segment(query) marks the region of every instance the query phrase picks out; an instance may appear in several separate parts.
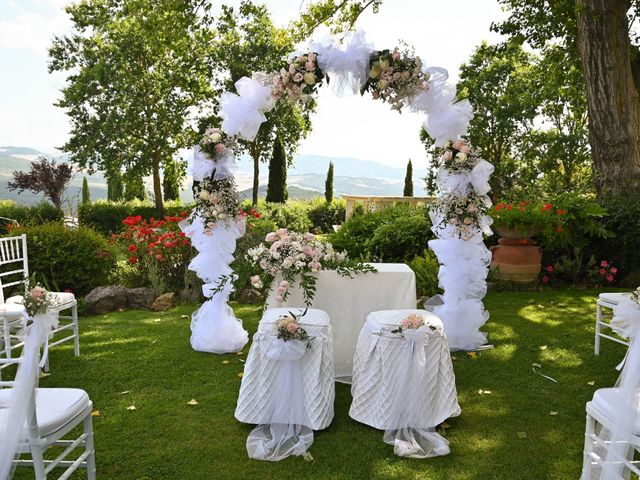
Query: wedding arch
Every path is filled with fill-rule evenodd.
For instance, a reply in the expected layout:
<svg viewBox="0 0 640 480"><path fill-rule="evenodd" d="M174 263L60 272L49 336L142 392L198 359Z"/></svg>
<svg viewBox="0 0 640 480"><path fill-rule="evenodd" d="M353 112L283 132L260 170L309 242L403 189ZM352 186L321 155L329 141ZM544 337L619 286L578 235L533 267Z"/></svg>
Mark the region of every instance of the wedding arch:
<svg viewBox="0 0 640 480"><path fill-rule="evenodd" d="M203 291L208 300L193 314L191 343L194 350L221 353L240 351L248 341L248 335L228 305L233 273L230 266L238 239L245 233L246 218L239 208L233 173L238 138L249 142L255 139L261 124L277 102L307 102L326 81L338 96L370 93L373 99L383 101L399 112L406 109L427 114L423 127L442 150L438 175L439 197L430 210L433 231L437 238L428 243L440 262L439 285L443 290L442 304L435 307L434 313L442 319L450 348L454 350L472 350L486 343L486 336L479 330L490 316L481 302L486 293L486 280L491 255L483 242L483 235L490 235L492 219L487 215L490 205L488 180L494 169L463 139L474 110L468 100L457 101L455 85L449 81L447 70L437 67L428 67L409 49L375 50L361 31L348 33L341 41L335 38L310 42L306 51L291 53L285 66L278 72L254 74L251 78L243 77L235 83L237 93L225 92L221 97L219 114L222 119L221 128L209 128L195 149L192 173L195 183L195 210L181 226L198 252L189 266L204 282Z"/></svg>

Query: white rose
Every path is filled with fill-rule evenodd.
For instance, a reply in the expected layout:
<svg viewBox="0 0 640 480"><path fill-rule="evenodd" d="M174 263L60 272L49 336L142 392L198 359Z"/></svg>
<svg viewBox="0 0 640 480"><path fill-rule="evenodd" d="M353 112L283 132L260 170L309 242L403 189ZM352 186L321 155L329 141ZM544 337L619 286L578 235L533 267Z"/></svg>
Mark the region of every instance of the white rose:
<svg viewBox="0 0 640 480"><path fill-rule="evenodd" d="M286 269L290 268L292 266L292 262L288 259L285 259L283 262L283 267Z"/></svg>
<svg viewBox="0 0 640 480"><path fill-rule="evenodd" d="M209 192L205 190L201 190L199 193L199 198L202 200L208 200L209 196Z"/></svg>
<svg viewBox="0 0 640 480"><path fill-rule="evenodd" d="M315 75L311 72L306 72L303 77L304 81L307 85L312 85L316 83L316 79Z"/></svg>
<svg viewBox="0 0 640 480"><path fill-rule="evenodd" d="M215 132L211 134L209 138L212 143L217 143L221 141L222 140L222 136L219 132Z"/></svg>
<svg viewBox="0 0 640 480"><path fill-rule="evenodd" d="M462 163L467 160L467 155L461 152L458 152L455 157L455 161L458 163Z"/></svg>

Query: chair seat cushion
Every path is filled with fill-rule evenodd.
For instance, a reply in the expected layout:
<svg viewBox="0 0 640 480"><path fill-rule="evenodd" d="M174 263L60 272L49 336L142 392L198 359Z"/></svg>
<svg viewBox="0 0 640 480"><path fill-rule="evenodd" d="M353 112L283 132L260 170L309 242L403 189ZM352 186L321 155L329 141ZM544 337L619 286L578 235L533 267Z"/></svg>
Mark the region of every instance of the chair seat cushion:
<svg viewBox="0 0 640 480"><path fill-rule="evenodd" d="M24 308L21 304L11 303L7 303L3 304L0 304L0 319L5 319L11 322L22 320L24 317Z"/></svg>
<svg viewBox="0 0 640 480"><path fill-rule="evenodd" d="M620 394L620 389L616 388L602 388L595 391L591 404L591 408L595 409L603 418L612 418L617 401ZM633 433L640 436L640 390L636 392L635 404L639 412L636 416L633 429Z"/></svg>
<svg viewBox="0 0 640 480"><path fill-rule="evenodd" d="M442 329L443 325L441 319L434 314L425 310L419 309L399 309L397 310L383 310L370 313L367 317L368 321L370 319L382 325L396 326L400 325L405 318L410 315L417 315L423 318L426 324L429 324Z"/></svg>
<svg viewBox="0 0 640 480"><path fill-rule="evenodd" d="M53 296L58 306L62 306L74 303L76 299L74 294L70 292L49 292L49 294ZM17 295L11 297L6 300L6 303L22 304L23 300L23 295Z"/></svg>
<svg viewBox="0 0 640 480"><path fill-rule="evenodd" d="M275 323L281 316L285 316L291 313L298 315L302 314L305 309L303 308L277 308L269 309L265 311L260 322L262 324L266 324ZM322 310L309 308L304 316L299 319L300 323L310 325L315 325L322 326L329 325L330 321L328 314Z"/></svg>
<svg viewBox="0 0 640 480"><path fill-rule="evenodd" d="M36 413L40 435L45 436L54 433L62 428L76 418L84 411L92 408L92 404L87 393L81 389L67 388L38 388L36 391ZM8 405L11 389L4 389L0 391L0 406L4 405ZM0 408L0 433L3 431L2 426L6 423L8 410Z"/></svg>
<svg viewBox="0 0 640 480"><path fill-rule="evenodd" d="M613 293L601 293L599 296L599 300L613 305L617 305L623 297L627 297L631 294L625 292Z"/></svg>

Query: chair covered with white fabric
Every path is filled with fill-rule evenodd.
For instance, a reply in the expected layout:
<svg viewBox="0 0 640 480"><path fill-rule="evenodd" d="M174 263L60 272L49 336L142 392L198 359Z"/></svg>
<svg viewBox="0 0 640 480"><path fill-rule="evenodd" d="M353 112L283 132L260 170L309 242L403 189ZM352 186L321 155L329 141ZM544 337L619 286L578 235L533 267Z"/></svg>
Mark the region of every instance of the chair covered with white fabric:
<svg viewBox="0 0 640 480"><path fill-rule="evenodd" d="M304 455L313 441L313 431L327 428L333 419L335 394L332 333L328 315L322 310L310 309L298 320L309 336L308 340L292 340L286 341L276 338L275 321L291 312L299 316L304 310L291 308L277 308L265 310L256 332L247 358L234 417L241 422L258 425L250 434L247 440L248 456L255 459L277 461L292 455Z"/></svg>
<svg viewBox="0 0 640 480"><path fill-rule="evenodd" d="M424 310L409 309L372 312L368 317L360 333L354 357L353 382L351 392L353 398L349 414L355 420L385 432L384 441L394 446L394 450L397 455L415 458L423 458L449 454L448 442L435 431L435 427L450 417L458 416L461 412L458 402L452 363L441 320L433 314ZM417 329L405 329L399 332L402 321L410 315L420 316L426 325Z"/></svg>
<svg viewBox="0 0 640 480"><path fill-rule="evenodd" d="M610 326L623 337L632 339L624 360L618 367L622 371L615 388L604 388L596 390L591 401L586 404L586 425L583 461L582 480L621 480L630 478L630 475L640 476L640 461L634 460L640 452L640 304L632 299L629 294L618 299L618 303L613 308L613 316Z"/></svg>
<svg viewBox="0 0 640 480"><path fill-rule="evenodd" d="M7 304L21 304L23 299L22 295L16 295L6 298L6 293L11 289L22 288L29 277L27 246L27 236L23 235L14 237L0 238L0 305ZM52 347L68 341L74 341L74 356L79 356L80 350L77 305L77 301L73 293L67 292L49 292L55 298L56 309L59 313L70 310L70 314L58 316L63 321L52 333L54 337L64 331L62 338L54 338L49 346ZM11 348L16 329L21 325L11 320L11 316L3 316L0 309L0 319L3 325L3 348L2 352L7 358L11 358L11 353L16 347ZM48 360L44 368L48 371ZM70 329L71 333L67 334Z"/></svg>
<svg viewBox="0 0 640 480"><path fill-rule="evenodd" d="M629 346L628 342L620 338L607 333L603 333L602 328L611 329L614 333L618 333L608 320L612 318L612 311L621 299L628 298L630 294L628 293L618 293L611 292L607 293L602 293L598 296L596 314L595 337L594 354L599 356L600 350L601 337L624 345Z"/></svg>
<svg viewBox="0 0 640 480"><path fill-rule="evenodd" d="M57 322L57 316L54 312L53 322L47 320L51 315L35 315L32 324L27 327L22 352L18 358L0 358L0 364L19 366L14 381L0 381L0 478L5 479L11 478L13 470L18 466L29 466L33 468L36 480L44 480L56 468L66 469L58 479L68 479L73 472L83 467L87 469L87 478L91 480L95 479L95 457L92 422L92 403L85 391L73 388L37 388L39 367L39 349ZM63 447L62 452L56 452L56 458L49 460L45 459L45 454L50 447ZM84 428L82 433L75 438L68 439L68 434L80 425ZM81 448L81 452L73 458L69 458L69 454ZM30 454L31 459L20 459L21 454Z"/></svg>

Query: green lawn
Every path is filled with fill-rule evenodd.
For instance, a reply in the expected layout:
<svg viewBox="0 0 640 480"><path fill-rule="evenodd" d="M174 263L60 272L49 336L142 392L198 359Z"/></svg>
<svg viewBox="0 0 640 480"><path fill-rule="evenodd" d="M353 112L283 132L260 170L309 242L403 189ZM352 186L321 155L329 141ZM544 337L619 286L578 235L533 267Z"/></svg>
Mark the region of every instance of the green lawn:
<svg viewBox="0 0 640 480"><path fill-rule="evenodd" d="M348 385L337 385L334 423L325 431L317 432L311 451L313 463L298 457L275 463L248 460L244 443L252 426L238 423L233 416L245 354L214 355L194 352L189 345L189 316L194 306L185 306L160 314L144 311L131 311L81 319L81 358L73 358L71 347L56 347L51 354L51 376L40 381L44 387L79 387L87 390L99 415L94 418L99 479L194 479L510 479L578 479L580 472L584 425L584 406L596 388L612 385L616 377L615 367L625 353L622 346L604 341L600 357L593 357L593 339L596 291L550 290L545 292L491 293L485 301L492 316L485 328L496 348L473 357L459 351L453 355L462 416L450 420L446 435L453 451L449 456L425 460L400 459L382 440L383 433L352 421L348 416L350 394ZM255 331L261 307L234 305L237 314L251 333ZM558 380L556 384L532 372L532 363L542 364L542 372ZM20 468L15 479L33 478L29 469ZM186 404L196 398L197 406Z"/></svg>

